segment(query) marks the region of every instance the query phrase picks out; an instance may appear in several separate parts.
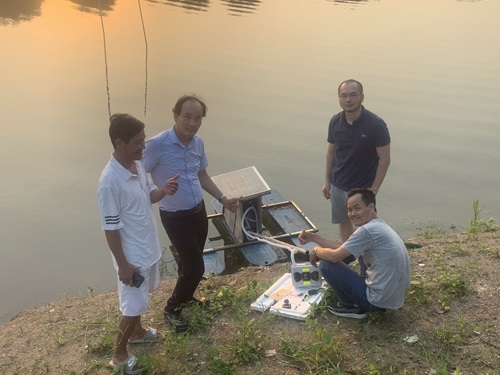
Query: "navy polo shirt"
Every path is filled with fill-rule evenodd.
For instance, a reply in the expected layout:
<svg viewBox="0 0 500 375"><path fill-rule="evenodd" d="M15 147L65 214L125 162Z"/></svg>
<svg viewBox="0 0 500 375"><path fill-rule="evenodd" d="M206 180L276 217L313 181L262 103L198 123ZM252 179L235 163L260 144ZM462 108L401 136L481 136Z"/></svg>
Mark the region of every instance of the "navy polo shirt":
<svg viewBox="0 0 500 375"><path fill-rule="evenodd" d="M379 158L376 151L376 147L382 147L390 144L390 136L386 123L378 116L363 107L361 113L358 119L351 126L346 122L345 115L343 111L333 116L329 123L328 138L328 142L335 144L335 153L333 162L333 166L330 183L346 192L354 188L370 188L374 181L377 167L379 162Z"/></svg>

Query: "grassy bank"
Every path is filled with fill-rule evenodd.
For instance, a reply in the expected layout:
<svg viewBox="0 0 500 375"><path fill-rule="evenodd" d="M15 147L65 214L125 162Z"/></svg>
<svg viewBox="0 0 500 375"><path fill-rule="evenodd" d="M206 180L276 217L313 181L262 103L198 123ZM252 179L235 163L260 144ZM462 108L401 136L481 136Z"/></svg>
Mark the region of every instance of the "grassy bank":
<svg viewBox="0 0 500 375"><path fill-rule="evenodd" d="M289 264L281 263L268 267L247 267L234 274L209 278L200 285L200 294L212 300L209 308L189 307L185 311L191 325L187 333L175 334L166 327L161 314L163 306L173 287L173 280L164 281L160 290L153 295L150 311L143 319L147 324L160 329L166 336L165 343L130 346L130 350L148 370L146 374L288 374L498 374L500 367L500 270L500 234L492 221L488 223L479 219L464 233L447 235L440 231L427 231L415 239L422 247L409 250L412 263L412 288L402 309L381 314L373 314L361 321L339 318L329 313L323 304L317 307L306 323L252 311L249 305L288 269ZM107 365L113 345L113 338L119 316L116 293L110 292L105 294L58 301L20 314L10 322L0 326L0 374L112 374L113 370Z"/></svg>

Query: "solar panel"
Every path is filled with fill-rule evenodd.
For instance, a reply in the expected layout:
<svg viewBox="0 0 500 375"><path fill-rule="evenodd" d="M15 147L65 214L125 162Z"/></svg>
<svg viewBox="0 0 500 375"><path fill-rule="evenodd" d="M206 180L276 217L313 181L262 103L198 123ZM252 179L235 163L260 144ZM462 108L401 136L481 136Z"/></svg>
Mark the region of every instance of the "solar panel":
<svg viewBox="0 0 500 375"><path fill-rule="evenodd" d="M250 199L254 197L270 194L271 190L270 188L257 170L255 166L250 167L238 170L212 177L214 181L224 195L230 198L238 197L242 196L244 200Z"/></svg>

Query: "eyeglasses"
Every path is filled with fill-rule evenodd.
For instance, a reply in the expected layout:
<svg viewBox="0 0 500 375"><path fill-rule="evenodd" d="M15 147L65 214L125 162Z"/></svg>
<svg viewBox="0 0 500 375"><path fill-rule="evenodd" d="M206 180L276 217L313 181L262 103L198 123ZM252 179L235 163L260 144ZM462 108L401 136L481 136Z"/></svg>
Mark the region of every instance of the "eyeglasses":
<svg viewBox="0 0 500 375"><path fill-rule="evenodd" d="M345 100L348 98L353 99L357 99L360 95L359 93L353 92L355 93L345 94L340 94L339 97L340 99Z"/></svg>

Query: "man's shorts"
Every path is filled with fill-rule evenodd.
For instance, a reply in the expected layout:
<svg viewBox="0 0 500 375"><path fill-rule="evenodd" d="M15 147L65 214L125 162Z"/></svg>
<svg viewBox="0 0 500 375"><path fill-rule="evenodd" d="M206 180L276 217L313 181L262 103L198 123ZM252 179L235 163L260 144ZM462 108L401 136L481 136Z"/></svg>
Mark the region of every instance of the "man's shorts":
<svg viewBox="0 0 500 375"><path fill-rule="evenodd" d="M334 224L338 224L349 221L349 218L347 212L347 192L331 184L330 185L330 192L331 214L331 222Z"/></svg>
<svg viewBox="0 0 500 375"><path fill-rule="evenodd" d="M145 278L143 282L139 288L129 286L124 284L118 279L118 292L120 309L123 316L132 317L143 315L147 312L149 303L149 293L159 288L160 284L160 280L159 261L158 261L149 268L141 270L140 274Z"/></svg>

